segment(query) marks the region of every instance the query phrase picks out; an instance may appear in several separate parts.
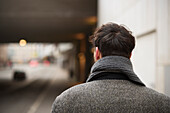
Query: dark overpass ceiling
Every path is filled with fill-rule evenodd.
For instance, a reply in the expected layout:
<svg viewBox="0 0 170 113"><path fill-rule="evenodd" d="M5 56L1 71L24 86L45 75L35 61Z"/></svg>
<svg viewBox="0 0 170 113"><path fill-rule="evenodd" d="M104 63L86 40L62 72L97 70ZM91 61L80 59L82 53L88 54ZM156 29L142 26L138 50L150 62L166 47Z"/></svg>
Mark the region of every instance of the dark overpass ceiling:
<svg viewBox="0 0 170 113"><path fill-rule="evenodd" d="M26 39L29 42L52 42L56 43L62 41L70 41L74 40L76 34L81 33L89 33L95 26L96 25L95 18L97 14L97 0L0 0L0 43L17 42L22 38Z"/></svg>

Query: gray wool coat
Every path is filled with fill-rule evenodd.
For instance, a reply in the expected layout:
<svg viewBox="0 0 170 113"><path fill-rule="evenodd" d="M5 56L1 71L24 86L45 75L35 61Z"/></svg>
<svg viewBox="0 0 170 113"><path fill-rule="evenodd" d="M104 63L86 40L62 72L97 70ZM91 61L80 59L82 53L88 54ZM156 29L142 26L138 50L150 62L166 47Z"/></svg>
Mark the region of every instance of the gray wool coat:
<svg viewBox="0 0 170 113"><path fill-rule="evenodd" d="M170 98L164 95L146 87L138 85L135 84L126 80L97 80L99 81L94 81L75 86L67 90L57 97L53 104L52 113L170 113Z"/></svg>
<svg viewBox="0 0 170 113"><path fill-rule="evenodd" d="M124 57L116 56L109 56L103 58L99 60L93 65L91 69L91 73L86 83L81 84L68 89L56 98L52 106L52 113L170 113L170 98L167 96L157 92L149 88L145 87L145 86L133 71L132 65L129 59ZM121 73L129 79L109 79L110 77L114 78L115 75L120 76L118 73ZM111 73L115 73L110 75L109 76L109 78L105 78L108 72ZM103 77L105 79L97 79L99 80L95 79L101 77L101 74ZM102 73L105 73L106 72L103 76Z"/></svg>

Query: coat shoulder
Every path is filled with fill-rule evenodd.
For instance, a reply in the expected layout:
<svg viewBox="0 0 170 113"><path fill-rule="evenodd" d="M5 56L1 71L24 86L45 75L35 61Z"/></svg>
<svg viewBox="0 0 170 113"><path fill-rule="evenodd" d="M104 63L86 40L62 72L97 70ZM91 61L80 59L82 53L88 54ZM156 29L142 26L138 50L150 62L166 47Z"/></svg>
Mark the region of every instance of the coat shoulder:
<svg viewBox="0 0 170 113"><path fill-rule="evenodd" d="M170 108L170 97L169 97L166 95L162 93L156 91L152 89L146 87L144 90L147 94L148 96L147 97L155 101L155 102L162 103L167 103L164 105L168 105Z"/></svg>
<svg viewBox="0 0 170 113"><path fill-rule="evenodd" d="M58 96L56 98L54 102L53 101L52 109L52 113L59 113L57 112L61 113L60 112L64 113L69 111L72 112L74 111L70 111L74 109L71 109L75 102L74 100L78 100L77 99L81 94L82 92L83 94L83 90L85 93L85 90L84 90L88 84L89 83L82 83L84 84L80 84L72 87L68 89L63 92ZM64 105L64 110L63 108Z"/></svg>

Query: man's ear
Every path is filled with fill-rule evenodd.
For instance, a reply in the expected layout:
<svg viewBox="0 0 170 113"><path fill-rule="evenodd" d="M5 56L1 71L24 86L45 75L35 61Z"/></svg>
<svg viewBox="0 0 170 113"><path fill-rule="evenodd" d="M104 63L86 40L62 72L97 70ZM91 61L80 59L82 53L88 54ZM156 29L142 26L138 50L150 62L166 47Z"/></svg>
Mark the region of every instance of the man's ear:
<svg viewBox="0 0 170 113"><path fill-rule="evenodd" d="M131 52L129 60L131 58L132 54L132 52Z"/></svg>
<svg viewBox="0 0 170 113"><path fill-rule="evenodd" d="M98 60L101 58L101 54L97 46L96 48L96 52L95 59Z"/></svg>

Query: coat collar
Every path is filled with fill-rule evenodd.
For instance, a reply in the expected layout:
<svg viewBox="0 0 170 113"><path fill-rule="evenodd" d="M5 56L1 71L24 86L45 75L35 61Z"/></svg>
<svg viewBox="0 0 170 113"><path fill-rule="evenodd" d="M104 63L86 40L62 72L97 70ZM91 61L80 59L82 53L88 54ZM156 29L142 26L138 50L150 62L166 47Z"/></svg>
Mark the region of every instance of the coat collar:
<svg viewBox="0 0 170 113"><path fill-rule="evenodd" d="M98 76L102 73L108 72L115 73L119 73L119 74L121 73L128 77L129 80L135 83L139 84L143 86L145 86L143 82L139 79L135 73L134 73L131 61L127 58L122 56L107 56L105 57L104 57L99 60L95 63L94 64L91 69L90 75L87 80L86 82L89 82L93 80L94 78L94 77Z"/></svg>

